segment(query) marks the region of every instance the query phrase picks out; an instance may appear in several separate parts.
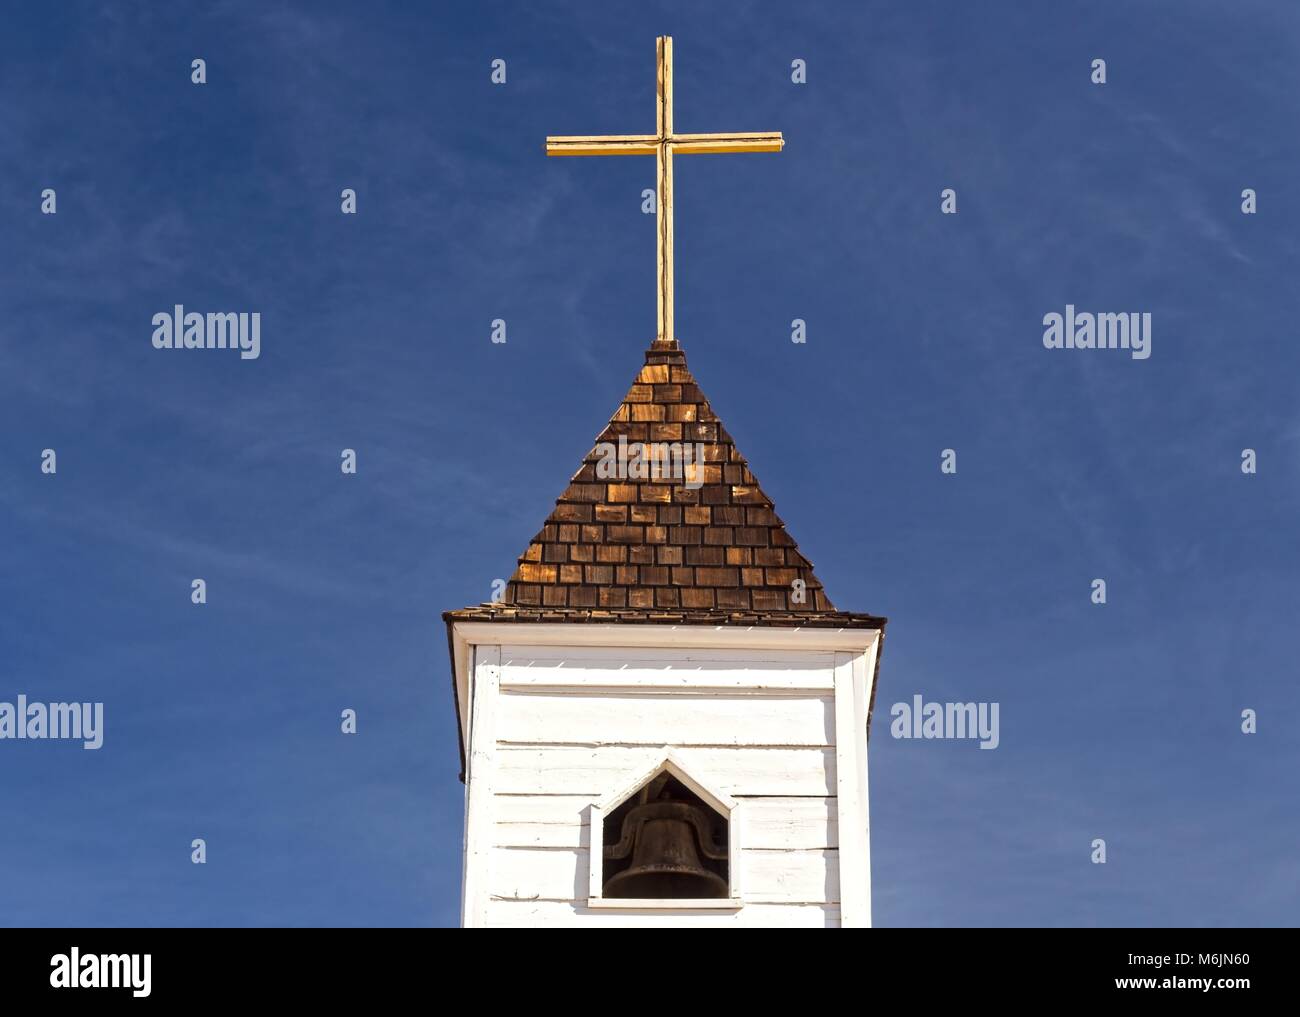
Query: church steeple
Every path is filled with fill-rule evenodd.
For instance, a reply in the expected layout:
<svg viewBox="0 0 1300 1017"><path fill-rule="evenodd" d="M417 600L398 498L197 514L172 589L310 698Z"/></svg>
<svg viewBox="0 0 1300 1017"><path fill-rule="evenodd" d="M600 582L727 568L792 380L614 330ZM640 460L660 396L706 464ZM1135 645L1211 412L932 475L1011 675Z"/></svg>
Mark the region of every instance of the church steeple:
<svg viewBox="0 0 1300 1017"><path fill-rule="evenodd" d="M671 187L673 153L780 150L781 135L678 135L672 122L671 39L660 38L656 135L547 139L550 154L654 154L659 172L659 328L631 387L521 556L500 600L445 613L467 793L463 922L471 926L863 926L871 924L866 745L885 619L836 609L687 366L673 329Z"/></svg>

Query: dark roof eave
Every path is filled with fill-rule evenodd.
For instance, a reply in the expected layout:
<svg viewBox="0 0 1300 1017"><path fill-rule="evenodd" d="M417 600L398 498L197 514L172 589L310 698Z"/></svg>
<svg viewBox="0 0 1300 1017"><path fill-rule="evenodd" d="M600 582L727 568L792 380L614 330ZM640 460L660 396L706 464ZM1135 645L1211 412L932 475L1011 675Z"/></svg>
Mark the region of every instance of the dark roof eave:
<svg viewBox="0 0 1300 1017"><path fill-rule="evenodd" d="M833 611L805 611L785 612L659 609L551 608L501 604L482 604L443 613L442 617L449 625L457 621L594 624L618 623L633 624L661 624L763 626L790 628L803 627L884 629L887 618L864 613Z"/></svg>

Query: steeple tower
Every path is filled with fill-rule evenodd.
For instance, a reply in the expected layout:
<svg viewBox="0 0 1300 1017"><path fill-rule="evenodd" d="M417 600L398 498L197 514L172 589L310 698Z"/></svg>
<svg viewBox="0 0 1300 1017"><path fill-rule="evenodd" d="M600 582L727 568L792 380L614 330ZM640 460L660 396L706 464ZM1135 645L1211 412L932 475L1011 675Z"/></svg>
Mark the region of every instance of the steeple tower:
<svg viewBox="0 0 1300 1017"><path fill-rule="evenodd" d="M694 378L671 327L671 206L660 232L660 328L629 390L521 556L501 600L445 613L467 793L463 919L464 925L767 926L862 926L871 924L866 746L885 618L837 610ZM673 151L713 151L705 145L780 144L780 135L674 135L671 117L671 40L660 39L660 129L654 137L550 138L547 146L604 146L600 153L658 153L661 187Z"/></svg>

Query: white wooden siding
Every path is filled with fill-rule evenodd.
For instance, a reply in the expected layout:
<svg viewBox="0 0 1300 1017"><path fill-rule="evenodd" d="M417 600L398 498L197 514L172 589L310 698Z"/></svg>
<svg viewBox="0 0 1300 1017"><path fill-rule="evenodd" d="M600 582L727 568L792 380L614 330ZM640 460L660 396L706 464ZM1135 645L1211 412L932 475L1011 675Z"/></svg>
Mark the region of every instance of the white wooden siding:
<svg viewBox="0 0 1300 1017"><path fill-rule="evenodd" d="M745 901L756 903L839 903L839 886L837 852L833 850L769 851L746 848L742 859ZM589 866L587 849L498 848L493 850L492 867L493 900L519 900L586 901Z"/></svg>
<svg viewBox="0 0 1300 1017"><path fill-rule="evenodd" d="M841 925L839 768L847 757L856 778L859 759L836 748L837 730L844 731L846 712L836 695L844 686L844 652L803 649L750 649L734 646L643 647L536 645L502 644L486 730L493 744L477 775L491 781L489 795L477 794L477 853L466 853L480 869L478 904L467 910L477 924L496 926L677 927L825 927ZM740 856L733 861L742 877L743 906L735 910L624 910L587 907L591 834L588 811L661 757L668 746L710 787L739 801Z"/></svg>
<svg viewBox="0 0 1300 1017"><path fill-rule="evenodd" d="M497 737L500 744L668 745L715 746L830 746L834 744L833 696L726 695L690 696L670 693L600 694L538 690L518 691L502 690L498 707Z"/></svg>
<svg viewBox="0 0 1300 1017"><path fill-rule="evenodd" d="M583 648L503 646L502 687L576 687L585 691L602 688L666 689L707 692L719 689L743 689L754 695L769 691L833 691L834 654L790 651L680 650L636 648L614 657L608 648Z"/></svg>
<svg viewBox="0 0 1300 1017"><path fill-rule="evenodd" d="M839 908L834 905L772 905L752 904L735 911L708 910L685 912L651 910L639 911L597 910L569 902L539 901L534 902L493 900L487 907L487 924L492 927L617 928L690 928L753 927L824 928L839 926Z"/></svg>
<svg viewBox="0 0 1300 1017"><path fill-rule="evenodd" d="M648 761L647 748L622 746L583 747L573 746L525 746L503 745L496 752L495 791L500 794L583 795L596 802ZM690 757L718 789L734 796L826 796L835 794L835 754L832 748L726 748L688 747Z"/></svg>
<svg viewBox="0 0 1300 1017"><path fill-rule="evenodd" d="M501 647L503 665L533 666L566 662L584 668L617 668L632 662L642 662L659 668L684 669L697 665L712 666L725 671L770 669L793 672L805 669L831 670L834 666L834 651L764 649L675 647L670 645L650 647L566 646L550 645L506 644Z"/></svg>
<svg viewBox="0 0 1300 1017"><path fill-rule="evenodd" d="M496 818L493 843L496 847L586 848L589 844L589 828L586 812L592 800L581 796L523 796L504 795L496 797L494 811ZM781 850L837 847L837 819L834 798L749 797L744 799L742 842L748 848Z"/></svg>

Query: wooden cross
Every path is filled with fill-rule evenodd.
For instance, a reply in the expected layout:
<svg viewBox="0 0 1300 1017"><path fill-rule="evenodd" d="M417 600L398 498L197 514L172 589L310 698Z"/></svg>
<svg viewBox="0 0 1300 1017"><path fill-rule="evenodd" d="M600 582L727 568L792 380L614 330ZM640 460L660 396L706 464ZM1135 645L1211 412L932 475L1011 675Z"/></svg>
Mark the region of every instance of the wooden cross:
<svg viewBox="0 0 1300 1017"><path fill-rule="evenodd" d="M655 155L657 171L657 232L658 320L656 346L675 349L673 310L673 154L699 154L753 152L778 152L784 147L781 132L750 133L675 134L673 127L672 38L663 35L657 39L657 130L655 135L547 136L546 145L548 156Z"/></svg>

